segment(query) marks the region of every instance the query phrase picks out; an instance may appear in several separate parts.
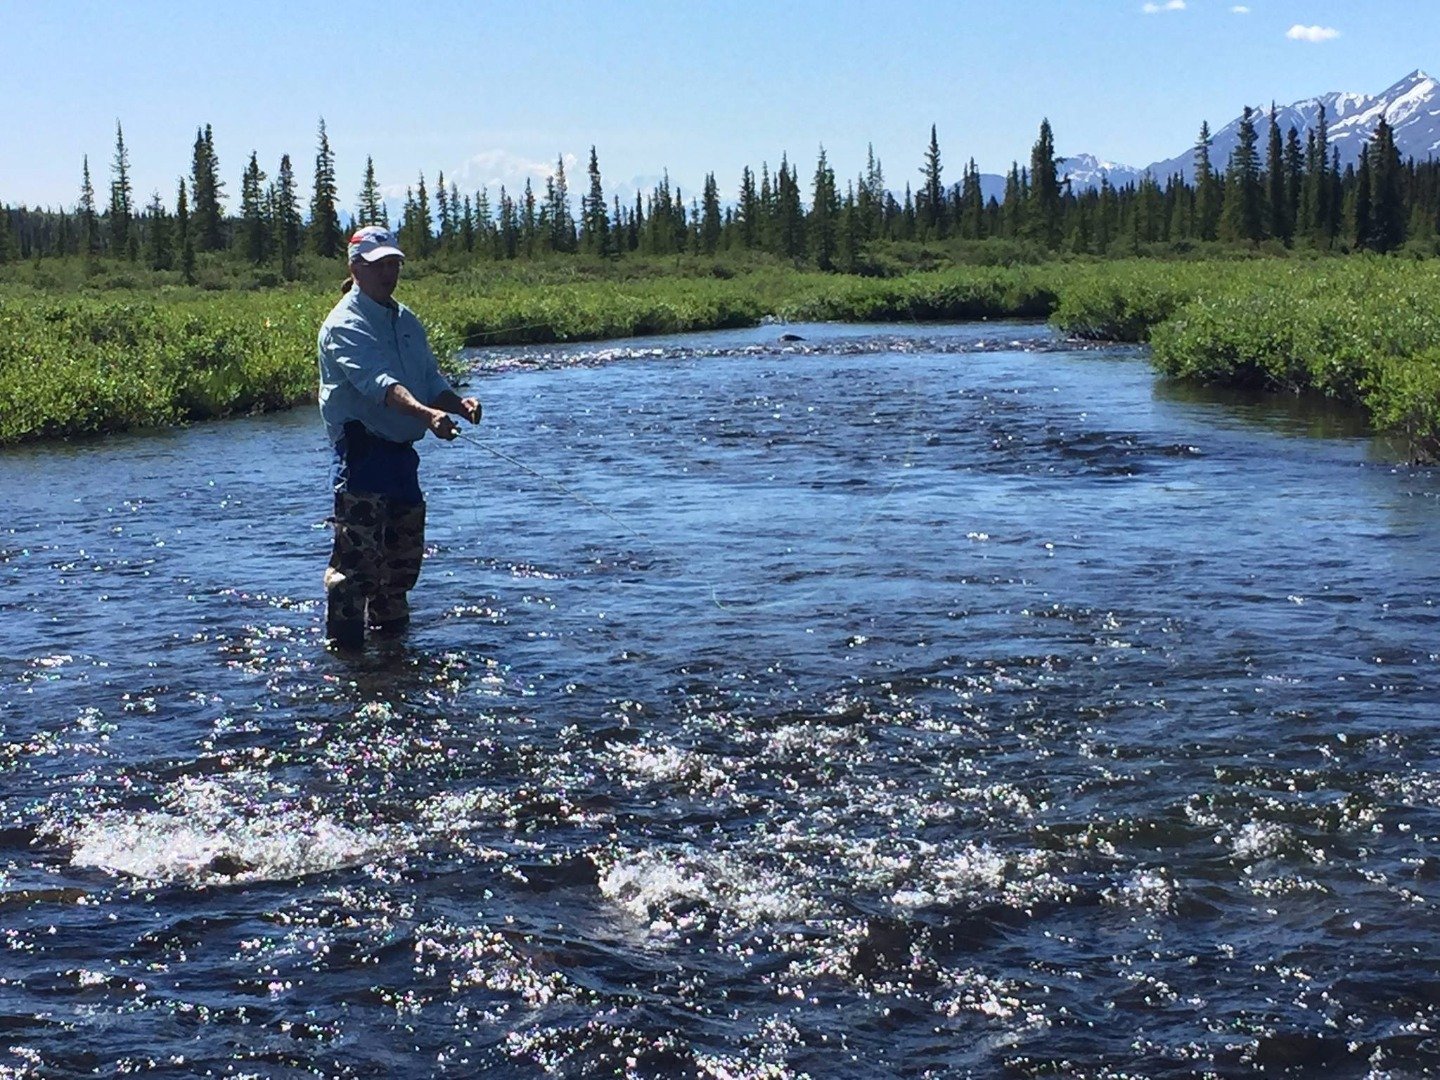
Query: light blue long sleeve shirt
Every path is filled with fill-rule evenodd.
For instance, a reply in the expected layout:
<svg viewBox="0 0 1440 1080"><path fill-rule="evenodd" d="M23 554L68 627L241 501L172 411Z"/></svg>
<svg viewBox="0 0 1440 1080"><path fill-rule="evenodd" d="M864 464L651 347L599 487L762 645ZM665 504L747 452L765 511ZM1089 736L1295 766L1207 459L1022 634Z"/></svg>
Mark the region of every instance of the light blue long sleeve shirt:
<svg viewBox="0 0 1440 1080"><path fill-rule="evenodd" d="M397 442L411 442L423 437L428 429L426 422L384 405L389 386L400 383L421 403L429 404L451 387L442 374L421 323L411 310L397 302L393 308L366 296L358 287L352 287L337 303L322 325L318 336L319 408L332 444L340 440L345 422L357 419L375 435Z"/></svg>

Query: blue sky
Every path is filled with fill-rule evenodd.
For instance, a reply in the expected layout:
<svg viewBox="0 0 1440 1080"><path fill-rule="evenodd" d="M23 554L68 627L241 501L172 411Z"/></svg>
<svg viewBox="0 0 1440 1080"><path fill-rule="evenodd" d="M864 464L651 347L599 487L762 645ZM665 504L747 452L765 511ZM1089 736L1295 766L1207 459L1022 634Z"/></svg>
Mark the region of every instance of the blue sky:
<svg viewBox="0 0 1440 1080"><path fill-rule="evenodd" d="M272 178L282 153L289 153L307 196L321 116L336 156L342 205L352 207L370 154L382 185L395 191L442 171L464 191L543 180L563 154L573 194L579 191L593 143L608 192L647 188L665 170L689 197L714 170L723 195L734 193L742 168L791 157L807 186L821 145L843 182L861 173L872 145L892 189L915 180L934 123L949 183L972 156L986 173L1027 157L1042 117L1050 120L1060 155L1083 152L1139 167L1183 151L1205 120L1217 129L1248 104L1291 101L1338 89L1376 94L1418 67L1440 75L1440 12L1431 0L1224 0L828 0L663 0L416 0L406 3L239 0L224 4L149 0L0 0L9 48L0 72L0 203L69 207L77 199L83 154L102 197L109 180L117 118L123 125L137 202L157 190L171 203L199 127L209 122L232 204L251 151Z"/></svg>

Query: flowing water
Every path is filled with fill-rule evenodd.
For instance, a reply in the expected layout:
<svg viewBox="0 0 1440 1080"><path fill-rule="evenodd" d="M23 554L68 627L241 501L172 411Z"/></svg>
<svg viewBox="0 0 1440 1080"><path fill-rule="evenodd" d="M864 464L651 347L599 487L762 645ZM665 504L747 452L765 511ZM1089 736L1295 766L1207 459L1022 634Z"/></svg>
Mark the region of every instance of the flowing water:
<svg viewBox="0 0 1440 1080"><path fill-rule="evenodd" d="M1033 325L933 326L780 328L477 356L482 443L423 444L430 541L411 632L347 660L322 648L319 582L328 547L327 452L314 410L0 454L0 1076L697 1076L711 1077L1421 1075L1440 1067L1440 475L1408 466L1340 415L1183 392L1155 379L1140 349L1079 347Z"/></svg>

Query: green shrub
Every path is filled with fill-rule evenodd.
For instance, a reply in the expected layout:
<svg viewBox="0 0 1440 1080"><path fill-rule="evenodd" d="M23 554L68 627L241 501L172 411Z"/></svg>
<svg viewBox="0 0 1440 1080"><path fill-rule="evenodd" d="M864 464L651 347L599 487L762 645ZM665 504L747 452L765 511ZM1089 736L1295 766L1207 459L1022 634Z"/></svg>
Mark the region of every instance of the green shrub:
<svg viewBox="0 0 1440 1080"><path fill-rule="evenodd" d="M1225 258L1028 263L1024 244L991 251L1014 258L1009 266L958 262L977 252L960 243L943 248L874 244L865 257L882 262L875 277L798 271L769 256L733 251L719 260L693 256L612 261L586 257L459 269L439 263L406 277L402 296L420 315L448 374L461 371L460 346L602 339L754 325L771 316L794 321L918 321L1048 317L1063 332L1101 340L1150 341L1156 369L1175 377L1327 395L1366 406L1377 428L1399 432L1426 454L1440 453L1440 263L1412 258L1351 257ZM174 275L149 275L147 289L93 289L141 273L126 264L71 259L23 269L29 277L0 288L0 442L171 423L286 406L314 398L316 330L337 297L338 268L312 259L301 266L310 284L258 289L255 270L206 256L196 288L180 288Z"/></svg>

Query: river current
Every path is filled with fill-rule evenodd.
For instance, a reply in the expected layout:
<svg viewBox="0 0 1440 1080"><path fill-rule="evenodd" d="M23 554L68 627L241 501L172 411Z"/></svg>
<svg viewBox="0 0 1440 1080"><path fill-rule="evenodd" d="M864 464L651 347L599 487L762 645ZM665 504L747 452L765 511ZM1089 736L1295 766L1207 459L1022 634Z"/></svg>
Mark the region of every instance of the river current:
<svg viewBox="0 0 1440 1080"><path fill-rule="evenodd" d="M1288 401L1224 400L1157 380L1141 349L1081 347L1037 325L807 326L475 354L470 386L487 408L473 441L421 444L430 529L412 630L347 659L323 649L320 580L328 549L327 449L315 410L0 452L0 1076L952 1077L1419 1076L1440 1068L1440 474L1412 466L1343 417Z"/></svg>

